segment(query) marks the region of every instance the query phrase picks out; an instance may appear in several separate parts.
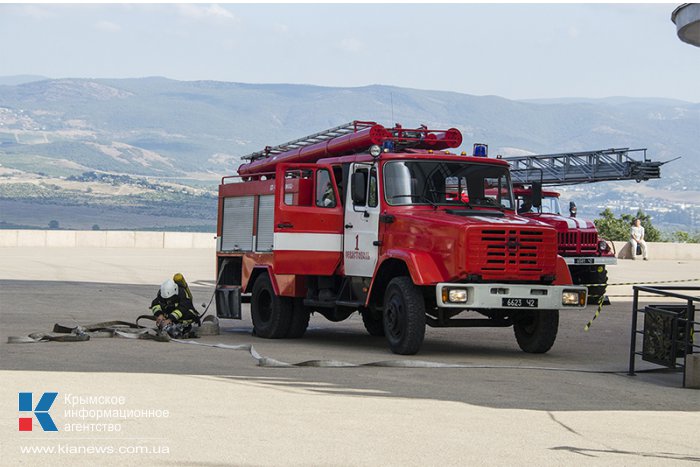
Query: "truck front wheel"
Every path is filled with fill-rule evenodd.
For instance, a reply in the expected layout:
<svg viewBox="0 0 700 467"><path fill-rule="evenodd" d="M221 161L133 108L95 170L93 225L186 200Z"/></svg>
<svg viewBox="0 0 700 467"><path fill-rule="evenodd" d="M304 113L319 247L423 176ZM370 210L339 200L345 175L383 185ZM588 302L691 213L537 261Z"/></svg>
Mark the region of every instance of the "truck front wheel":
<svg viewBox="0 0 700 467"><path fill-rule="evenodd" d="M368 308L360 309L361 316L366 330L372 336L380 337L385 336L384 323L382 314L378 312L374 312L373 309Z"/></svg>
<svg viewBox="0 0 700 467"><path fill-rule="evenodd" d="M556 339L558 329L559 317L559 310L534 310L524 312L515 319L514 326L514 333L519 346L524 352L531 353L546 353L553 345Z"/></svg>
<svg viewBox="0 0 700 467"><path fill-rule="evenodd" d="M573 284L578 285L587 284L588 292L588 304L593 304L598 305L600 298L605 296L608 276L604 266L575 266L569 268L572 276Z"/></svg>
<svg viewBox="0 0 700 467"><path fill-rule="evenodd" d="M276 295L272 286L270 279L267 275L261 275L255 282L252 290L251 299L251 315L255 333L258 336L264 338L282 338L287 336L290 326L293 309L293 299L286 297L281 297Z"/></svg>
<svg viewBox="0 0 700 467"><path fill-rule="evenodd" d="M417 353L424 339L426 322L424 297L409 277L402 276L392 279L387 286L384 298L383 321L385 334L391 350L396 354L409 355Z"/></svg>
<svg viewBox="0 0 700 467"><path fill-rule="evenodd" d="M604 297L606 291L608 276L604 266L600 267L601 271L597 268L591 271L586 279L587 283L601 284L588 287L588 303L598 305L600 298Z"/></svg>

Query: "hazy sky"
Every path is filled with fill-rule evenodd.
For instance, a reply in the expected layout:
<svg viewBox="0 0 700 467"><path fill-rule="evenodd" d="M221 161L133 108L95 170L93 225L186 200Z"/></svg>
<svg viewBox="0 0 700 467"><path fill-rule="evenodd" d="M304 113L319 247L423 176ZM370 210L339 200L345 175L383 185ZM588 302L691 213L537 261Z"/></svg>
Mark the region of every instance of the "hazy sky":
<svg viewBox="0 0 700 467"><path fill-rule="evenodd" d="M216 80L258 83L300 83L333 86L356 86L382 84L425 89L447 90L479 95L493 94L510 98L635 96L676 98L700 103L700 49L681 42L669 17L677 4L568 5L546 4L486 5L472 4L422 5L418 4L294 5L195 4L189 5L4 5L0 5L0 75L37 74L52 77L127 77L162 76L184 80Z"/></svg>

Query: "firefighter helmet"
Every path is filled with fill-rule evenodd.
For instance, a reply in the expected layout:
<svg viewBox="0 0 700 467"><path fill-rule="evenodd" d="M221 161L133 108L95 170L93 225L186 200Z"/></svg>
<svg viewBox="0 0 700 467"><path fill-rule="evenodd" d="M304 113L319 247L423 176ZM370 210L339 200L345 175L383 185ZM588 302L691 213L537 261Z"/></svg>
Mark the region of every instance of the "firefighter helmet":
<svg viewBox="0 0 700 467"><path fill-rule="evenodd" d="M165 299L173 297L177 295L179 291L178 286L173 279L168 279L162 283L160 287L160 291L161 297Z"/></svg>

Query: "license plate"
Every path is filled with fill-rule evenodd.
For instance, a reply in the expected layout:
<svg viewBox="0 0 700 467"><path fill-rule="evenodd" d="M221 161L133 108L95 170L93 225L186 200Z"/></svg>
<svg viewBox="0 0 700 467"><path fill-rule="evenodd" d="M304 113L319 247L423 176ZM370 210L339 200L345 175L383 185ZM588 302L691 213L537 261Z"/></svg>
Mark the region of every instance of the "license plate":
<svg viewBox="0 0 700 467"><path fill-rule="evenodd" d="M521 308L534 308L538 307L538 299L533 299L511 298L502 298L502 306L506 307Z"/></svg>
<svg viewBox="0 0 700 467"><path fill-rule="evenodd" d="M574 264L594 264L594 258L574 258Z"/></svg>

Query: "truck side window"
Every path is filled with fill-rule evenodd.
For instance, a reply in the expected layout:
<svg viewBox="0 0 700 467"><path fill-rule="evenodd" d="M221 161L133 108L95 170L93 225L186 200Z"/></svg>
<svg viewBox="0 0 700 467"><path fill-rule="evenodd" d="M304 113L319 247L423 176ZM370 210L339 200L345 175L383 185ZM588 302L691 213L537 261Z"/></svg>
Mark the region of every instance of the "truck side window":
<svg viewBox="0 0 700 467"><path fill-rule="evenodd" d="M364 201L360 204L352 204L355 206L359 207L366 206L368 201L367 194L367 190L369 189L368 184L369 186L368 174L369 170L365 167L360 167L355 170L355 174L362 174L364 179L365 187L365 192Z"/></svg>
<svg viewBox="0 0 700 467"><path fill-rule="evenodd" d="M312 206L313 198L313 171L307 170L292 169L285 172L284 200L285 204L291 206Z"/></svg>
<svg viewBox="0 0 700 467"><path fill-rule="evenodd" d="M340 166L333 166L333 172L336 182L338 190L339 196L339 201L342 206L345 194L344 188L343 177L343 168Z"/></svg>
<svg viewBox="0 0 700 467"><path fill-rule="evenodd" d="M370 174L368 186L368 207L376 207L378 204L378 192L377 171L376 167L372 167Z"/></svg>
<svg viewBox="0 0 700 467"><path fill-rule="evenodd" d="M336 206L336 199L332 179L328 170L322 169L317 171L316 180L316 206L320 207L331 208Z"/></svg>

